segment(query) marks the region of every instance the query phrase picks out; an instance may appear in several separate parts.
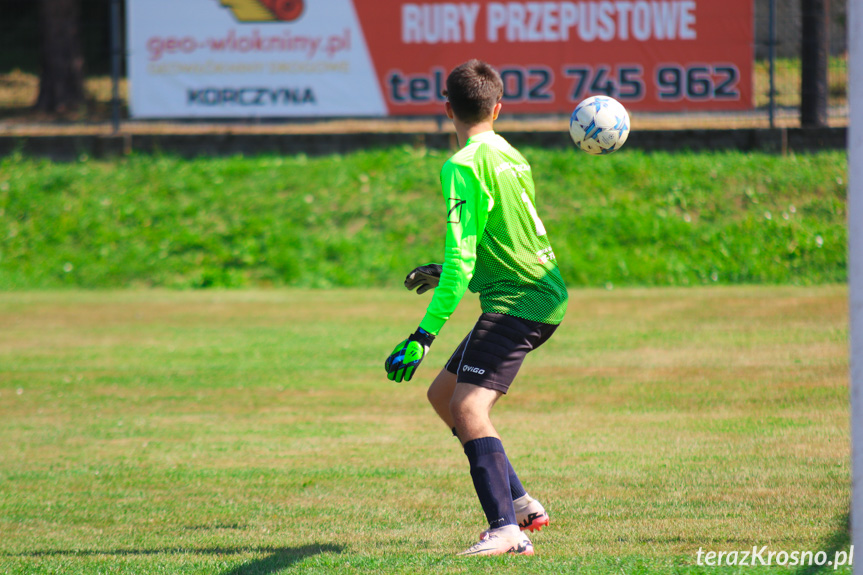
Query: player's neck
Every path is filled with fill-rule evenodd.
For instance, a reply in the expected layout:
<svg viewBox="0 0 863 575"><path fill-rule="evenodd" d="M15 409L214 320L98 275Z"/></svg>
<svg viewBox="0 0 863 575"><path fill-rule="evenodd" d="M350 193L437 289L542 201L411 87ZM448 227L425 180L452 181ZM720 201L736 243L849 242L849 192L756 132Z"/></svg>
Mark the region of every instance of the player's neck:
<svg viewBox="0 0 863 575"><path fill-rule="evenodd" d="M479 122L481 123L468 125L456 120L454 124L458 138L459 146L464 147L469 139L474 136L486 132L493 131L493 121Z"/></svg>

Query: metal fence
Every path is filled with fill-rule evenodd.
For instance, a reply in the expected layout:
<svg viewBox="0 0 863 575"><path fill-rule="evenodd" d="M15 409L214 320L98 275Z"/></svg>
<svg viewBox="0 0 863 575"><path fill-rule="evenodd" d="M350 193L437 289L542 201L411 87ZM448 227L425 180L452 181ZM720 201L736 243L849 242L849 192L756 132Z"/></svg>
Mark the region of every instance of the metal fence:
<svg viewBox="0 0 863 575"><path fill-rule="evenodd" d="M758 111L770 117L771 91L770 71L772 55L773 71L773 113L775 124L782 126L798 126L800 122L801 88L801 57L803 49L803 20L801 0L755 0L755 104ZM847 92L848 68L847 4L844 0L829 3L828 12L828 122L832 125L846 125L849 114ZM771 38L771 19L774 32Z"/></svg>
<svg viewBox="0 0 863 575"><path fill-rule="evenodd" d="M732 127L795 127L800 125L801 83L801 55L803 47L803 19L800 0L754 0L755 27L754 34L754 108L747 112L711 112L676 114L638 113L639 126L643 128ZM38 93L39 55L39 30L38 3L31 0L0 0L0 132L35 123L54 122L59 119L40 116L31 109ZM119 102L118 110L127 129L143 124L127 119L127 87L124 58L120 58L117 85L112 82L112 58L111 31L112 23L123 25L122 13L112 15L112 0L81 0L81 33L87 73L86 88L88 104L59 118L64 125L109 125L112 118L112 100L116 92ZM848 66L847 3L843 0L829 5L828 124L834 126L847 125L849 113L847 94ZM530 122L533 118L525 117L517 121ZM406 121L384 118L383 122ZM114 5L122 8L122 1Z"/></svg>

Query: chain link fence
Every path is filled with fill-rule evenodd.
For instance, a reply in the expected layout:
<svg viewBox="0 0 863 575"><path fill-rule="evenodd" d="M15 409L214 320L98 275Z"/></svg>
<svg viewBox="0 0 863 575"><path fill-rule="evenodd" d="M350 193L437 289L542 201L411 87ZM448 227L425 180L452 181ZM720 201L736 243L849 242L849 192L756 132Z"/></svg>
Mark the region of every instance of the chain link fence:
<svg viewBox="0 0 863 575"><path fill-rule="evenodd" d="M32 0L0 0L0 127L26 123L52 121L56 119L38 115L32 110L39 91L39 73L41 66L39 2ZM111 35L110 0L79 0L80 10L79 29L86 76L85 89L87 96L86 104L80 109L71 111L62 118L55 118L65 123L90 124L109 121L112 92L110 39ZM126 93L124 71L121 77L121 98L125 107Z"/></svg>
<svg viewBox="0 0 863 575"><path fill-rule="evenodd" d="M801 0L772 0L775 4L774 79L774 100L775 121L778 126L800 126L801 84L801 56L803 48L803 16ZM834 0L829 2L827 14L828 28L828 121L830 125L847 125L849 114L847 93L848 63L847 2ZM771 19L770 0L755 0L755 107L763 115L766 110L769 116L770 95L770 33Z"/></svg>
<svg viewBox="0 0 863 575"><path fill-rule="evenodd" d="M112 98L111 55L111 0L80 0L82 49L85 61L87 101L85 105L58 118L41 116L32 110L38 94L40 61L39 40L39 3L32 0L0 0L0 132L35 123L92 126L110 123ZM755 23L753 53L754 95L753 110L746 112L691 112L679 114L635 113L640 128L697 128L770 127L796 127L800 125L802 40L803 34L801 0L754 0ZM828 99L827 123L832 126L846 126L849 115L847 93L848 65L847 2L834 0L829 4ZM143 122L128 122L127 86L124 61L120 67L119 90L121 117L127 130ZM775 41L771 52L771 17L774 25ZM406 120L385 119L376 122L402 122ZM532 118L523 116L518 122L532 122ZM774 87L771 101L771 67Z"/></svg>

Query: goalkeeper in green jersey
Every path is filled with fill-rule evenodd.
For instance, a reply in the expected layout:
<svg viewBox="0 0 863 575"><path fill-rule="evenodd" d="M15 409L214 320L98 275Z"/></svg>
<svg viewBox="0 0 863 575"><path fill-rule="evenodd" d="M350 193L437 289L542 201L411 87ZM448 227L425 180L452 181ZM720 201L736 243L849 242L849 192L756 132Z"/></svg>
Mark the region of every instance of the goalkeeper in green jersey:
<svg viewBox="0 0 863 575"><path fill-rule="evenodd" d="M536 211L531 167L522 155L492 130L500 111L504 85L497 71L485 62L472 60L453 69L446 80L446 112L456 130L461 149L444 164L440 174L444 203L441 213L447 223L444 263L420 266L408 275L404 285L419 292L436 289L425 315L415 333L396 346L384 365L391 381L409 380L468 288L479 295L483 313L428 389L428 398L437 413L459 439L469 460L472 481L489 524L478 542L461 555L533 554L533 546L524 531L538 529L550 522L543 506L527 494L505 453L499 435L490 420L491 409L512 383L527 353L545 342L564 318L568 295L543 225Z"/></svg>

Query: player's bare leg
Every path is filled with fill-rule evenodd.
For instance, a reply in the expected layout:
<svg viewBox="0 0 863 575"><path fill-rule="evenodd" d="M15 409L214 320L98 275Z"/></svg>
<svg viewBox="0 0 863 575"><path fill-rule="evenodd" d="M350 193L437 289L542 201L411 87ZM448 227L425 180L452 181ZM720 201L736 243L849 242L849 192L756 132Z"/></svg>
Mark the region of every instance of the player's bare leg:
<svg viewBox="0 0 863 575"><path fill-rule="evenodd" d="M502 395L501 392L466 383L457 383L454 389L449 406L454 426L463 444L482 437L492 437L500 439L499 435L490 420L490 413L493 406Z"/></svg>
<svg viewBox="0 0 863 575"><path fill-rule="evenodd" d="M521 530L533 531L538 530L549 524L549 517L541 503L534 499L524 490L518 477L512 466L508 463L509 476L517 522ZM450 410L450 406L457 383L457 376L443 368L427 390L427 398L437 414L450 429L455 429L454 421ZM486 532L482 532L481 539L485 536Z"/></svg>
<svg viewBox="0 0 863 575"><path fill-rule="evenodd" d="M465 383L457 383L450 402L450 413L470 464L470 471L475 489L489 524L489 529L482 534L480 540L461 555L495 555L505 553L533 555L533 546L528 537L520 531L516 518L509 477L510 465L497 432L490 420L491 409L503 394L499 391Z"/></svg>
<svg viewBox="0 0 863 575"><path fill-rule="evenodd" d="M450 429L455 427L450 410L450 404L456 385L457 378L456 374L451 373L445 369L442 369L430 386L427 392L427 398L438 415Z"/></svg>

